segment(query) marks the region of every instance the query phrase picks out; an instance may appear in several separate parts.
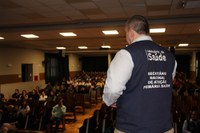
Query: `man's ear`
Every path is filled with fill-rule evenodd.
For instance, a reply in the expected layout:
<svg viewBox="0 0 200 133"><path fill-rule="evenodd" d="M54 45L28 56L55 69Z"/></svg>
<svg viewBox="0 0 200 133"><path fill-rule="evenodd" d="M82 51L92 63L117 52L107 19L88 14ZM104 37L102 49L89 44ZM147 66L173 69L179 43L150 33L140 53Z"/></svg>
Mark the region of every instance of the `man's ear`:
<svg viewBox="0 0 200 133"><path fill-rule="evenodd" d="M139 34L134 30L132 30L132 34L131 32L133 40L137 39L139 36Z"/></svg>
<svg viewBox="0 0 200 133"><path fill-rule="evenodd" d="M135 36L136 32L132 29L130 29L129 32L129 36L131 39L131 41L132 43L135 38Z"/></svg>

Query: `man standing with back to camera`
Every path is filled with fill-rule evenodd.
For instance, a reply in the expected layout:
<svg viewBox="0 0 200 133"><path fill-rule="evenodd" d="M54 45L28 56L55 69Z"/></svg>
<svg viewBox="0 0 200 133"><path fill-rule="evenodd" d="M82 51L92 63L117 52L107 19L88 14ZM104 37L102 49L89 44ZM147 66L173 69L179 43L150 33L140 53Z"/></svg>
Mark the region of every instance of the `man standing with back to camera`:
<svg viewBox="0 0 200 133"><path fill-rule="evenodd" d="M125 48L120 50L115 56L111 63L109 68L107 72L107 77L106 82L104 88L103 100L107 106L117 107L117 113L115 133L173 133L173 130L171 116L172 82L176 72L176 68L177 64L174 56L171 52L155 43L154 43L149 35L149 28L148 21L143 16L137 15L132 17L127 21L125 26L126 36L126 40L130 45Z"/></svg>

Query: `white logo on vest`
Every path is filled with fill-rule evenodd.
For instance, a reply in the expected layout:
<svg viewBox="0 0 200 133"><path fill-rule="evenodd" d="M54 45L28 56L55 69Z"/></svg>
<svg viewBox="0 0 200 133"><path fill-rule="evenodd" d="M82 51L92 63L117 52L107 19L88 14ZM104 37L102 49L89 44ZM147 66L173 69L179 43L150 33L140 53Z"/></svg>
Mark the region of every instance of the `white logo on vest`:
<svg viewBox="0 0 200 133"><path fill-rule="evenodd" d="M165 55L164 51L152 50L145 50L146 56L147 56L147 60L152 61L166 61L167 60Z"/></svg>

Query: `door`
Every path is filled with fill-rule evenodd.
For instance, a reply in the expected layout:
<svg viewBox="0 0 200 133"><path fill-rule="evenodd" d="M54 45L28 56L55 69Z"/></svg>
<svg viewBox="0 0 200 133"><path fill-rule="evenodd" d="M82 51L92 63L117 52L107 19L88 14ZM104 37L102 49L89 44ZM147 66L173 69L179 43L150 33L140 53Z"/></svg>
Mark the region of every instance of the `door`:
<svg viewBox="0 0 200 133"><path fill-rule="evenodd" d="M24 82L29 81L33 81L33 64L22 64L22 81Z"/></svg>

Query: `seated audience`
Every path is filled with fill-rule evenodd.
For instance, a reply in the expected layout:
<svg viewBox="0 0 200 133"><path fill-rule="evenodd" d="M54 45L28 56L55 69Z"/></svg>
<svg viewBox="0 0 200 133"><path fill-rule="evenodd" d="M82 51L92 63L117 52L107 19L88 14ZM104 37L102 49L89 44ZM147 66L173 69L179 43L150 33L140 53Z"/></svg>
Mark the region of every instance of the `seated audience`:
<svg viewBox="0 0 200 133"><path fill-rule="evenodd" d="M16 123L14 122L12 123L3 123L3 124L0 129L0 133L15 133L17 130Z"/></svg>
<svg viewBox="0 0 200 133"><path fill-rule="evenodd" d="M20 98L20 94L19 89L15 89L15 91L12 95L12 98L18 100Z"/></svg>
<svg viewBox="0 0 200 133"><path fill-rule="evenodd" d="M17 108L19 108L12 105L8 105L7 107L6 105L2 113L1 120L2 123L1 124L0 133L13 133L11 132L15 133L17 129L18 122L17 121Z"/></svg>
<svg viewBox="0 0 200 133"><path fill-rule="evenodd" d="M35 89L34 89L29 93L28 98L29 96L29 100L34 101L38 101L40 97L40 96L39 92Z"/></svg>
<svg viewBox="0 0 200 133"><path fill-rule="evenodd" d="M46 91L42 90L39 98L39 101L46 101L48 97L45 92Z"/></svg>
<svg viewBox="0 0 200 133"><path fill-rule="evenodd" d="M66 93L70 94L79 93L77 92L84 93L88 93L91 88L94 89L97 87L101 87L103 86L105 81L106 73L88 72L83 72L72 78L73 77L69 78L68 82L65 77L60 81L56 82L56 83L53 87L50 82L47 85L44 89L40 90L39 86L36 86L32 91L28 92L24 90L20 93L19 89L15 89L15 91L10 97L12 98L7 101L3 100L3 94L1 95L0 93L0 112L3 113L2 118L0 122L0 133L14 132L17 128L21 129L24 128L26 119L29 114L34 114L37 118L32 120L32 116L30 117L31 123L34 122L39 122L35 120L40 118L40 116L44 115L43 124L46 126L50 121L51 129L51 133L52 133L52 125L55 124L56 126L55 130L53 131L57 132L60 122L64 120L63 117L65 115L66 111L66 107L63 103L63 98L61 98L62 94L65 95ZM10 100L14 101L12 105L9 101ZM61 99L58 102L57 99ZM32 108L34 104L35 108Z"/></svg>
<svg viewBox="0 0 200 133"><path fill-rule="evenodd" d="M50 94L47 99L47 104L48 108L49 106L52 107L55 105L57 98L57 97L54 91L52 90L51 89Z"/></svg>
<svg viewBox="0 0 200 133"><path fill-rule="evenodd" d="M13 106L15 105L5 105L3 109L1 121L5 123L12 123L17 121L17 116L18 106L17 105Z"/></svg>
<svg viewBox="0 0 200 133"><path fill-rule="evenodd" d="M20 103L21 103L26 100L28 100L28 94L26 90L22 90L22 92L19 98L20 99Z"/></svg>
<svg viewBox="0 0 200 133"><path fill-rule="evenodd" d="M40 88L39 86L35 86L35 88L34 88L37 92L38 93L39 93L41 89Z"/></svg>
<svg viewBox="0 0 200 133"><path fill-rule="evenodd" d="M48 96L50 93L50 92L53 88L52 83L51 85L51 81L50 83L49 81L44 89L46 95Z"/></svg>
<svg viewBox="0 0 200 133"><path fill-rule="evenodd" d="M74 94L75 93L75 89L72 84L69 84L68 86L67 93L70 94Z"/></svg>
<svg viewBox="0 0 200 133"><path fill-rule="evenodd" d="M58 81L56 82L55 83L53 87L53 89L54 93L58 93L60 88Z"/></svg>
<svg viewBox="0 0 200 133"><path fill-rule="evenodd" d="M192 110L191 113L190 118L187 120L185 120L182 128L182 133L200 133L200 125L199 112L198 114L197 110Z"/></svg>
<svg viewBox="0 0 200 133"><path fill-rule="evenodd" d="M3 93L0 93L0 101L6 101L6 100Z"/></svg>
<svg viewBox="0 0 200 133"><path fill-rule="evenodd" d="M62 84L66 89L67 87L67 79L64 77L63 77L61 82L61 86Z"/></svg>
<svg viewBox="0 0 200 133"><path fill-rule="evenodd" d="M63 121L63 116L65 115L66 111L66 107L67 106L63 105L63 99L59 99L58 102L53 108L51 114L52 112L50 127L51 133L52 131L52 127L54 123L56 124L55 131L55 133L57 132L60 122Z"/></svg>
<svg viewBox="0 0 200 133"><path fill-rule="evenodd" d="M60 87L58 91L57 90L57 95L60 95L66 93L67 90L65 86L64 85L60 85Z"/></svg>
<svg viewBox="0 0 200 133"><path fill-rule="evenodd" d="M28 101L24 101L23 101L21 106L20 104L17 114L18 115L17 119L19 123L18 122L19 126L18 124L19 128L23 128L24 126L27 115L29 114L31 110L30 111L30 107L27 102Z"/></svg>

